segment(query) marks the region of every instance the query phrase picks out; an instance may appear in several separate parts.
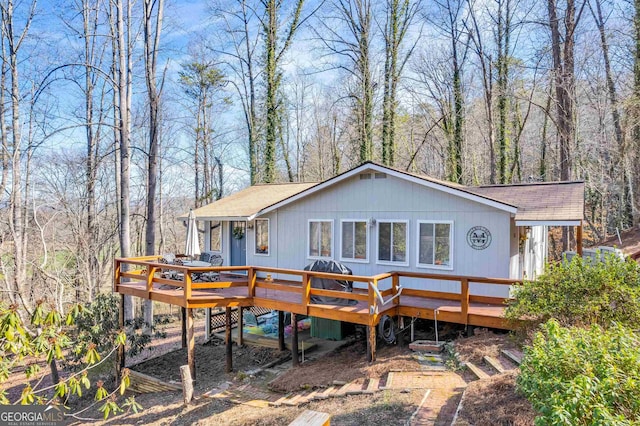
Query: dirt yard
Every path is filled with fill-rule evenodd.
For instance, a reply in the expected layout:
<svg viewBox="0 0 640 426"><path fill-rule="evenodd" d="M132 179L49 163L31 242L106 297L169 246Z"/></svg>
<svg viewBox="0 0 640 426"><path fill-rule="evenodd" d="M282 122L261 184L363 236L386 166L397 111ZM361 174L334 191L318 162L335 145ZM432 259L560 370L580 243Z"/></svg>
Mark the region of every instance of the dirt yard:
<svg viewBox="0 0 640 426"><path fill-rule="evenodd" d="M225 373L225 347L219 340L205 346L200 339L196 351L196 400L184 407L181 391L137 395L136 399L145 409L139 413L126 413L108 420L103 424L114 425L144 424L149 425L286 425L307 409L331 413L333 425L389 425L422 424L450 425L457 412L457 425L481 424L526 425L533 424L534 414L529 403L515 392L515 372L494 375L489 379L473 381L465 370L433 373L426 384L415 387L410 381L391 387L385 386L389 372L394 372L395 377L412 372L420 375L421 365L407 347L379 345L376 362L370 365L366 360L364 340L357 340L293 369L289 361L271 368L262 369L265 365L287 358L289 354L270 349L247 346L240 348L234 345L234 373ZM175 337L175 329L169 329L168 338L172 343L160 343L152 352L156 357L131 366L135 370L176 384L180 384L179 367L186 364L186 351L180 348L180 339ZM373 394L348 396L309 402L301 407L287 406L273 407L266 404L285 395L293 395L327 387L337 382L365 382L372 378L379 378L382 390ZM516 345L506 335L480 332L474 337L457 339L455 349L460 360L481 364L483 354L498 357L502 348L514 349ZM86 419L75 424L95 424L100 413L95 413L95 419ZM221 398L216 396L228 392L234 397ZM464 402L458 409L464 392Z"/></svg>

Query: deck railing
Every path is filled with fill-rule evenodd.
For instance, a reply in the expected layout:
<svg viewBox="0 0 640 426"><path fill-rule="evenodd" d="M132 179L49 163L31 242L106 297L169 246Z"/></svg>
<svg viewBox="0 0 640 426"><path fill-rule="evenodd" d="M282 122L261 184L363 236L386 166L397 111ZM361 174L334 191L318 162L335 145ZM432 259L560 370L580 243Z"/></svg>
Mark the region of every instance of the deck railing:
<svg viewBox="0 0 640 426"><path fill-rule="evenodd" d="M146 298L152 299L152 293L160 293L160 285L182 290L182 306L203 307L209 299L220 298L219 294L200 291L235 287L246 287L246 297L259 304L272 309L311 314L324 305L310 302L312 295L365 302L369 314L361 314L356 322L371 325L377 324L380 313L392 307L402 307L402 297L456 301L460 303L460 313L449 314L450 319L463 324L469 324L469 309L472 304L503 305L510 299L503 297L490 297L470 293L470 284L475 283L501 286L520 285L521 280L396 271L370 276L349 275L258 266L239 266L201 267L160 263L160 255L131 258L115 258L114 291L118 292L121 284L144 283ZM447 292L406 288L402 285L404 279L415 279L459 282L460 292ZM310 287L312 277L329 279L346 280L366 285L366 289L356 288L352 293ZM221 281L195 281L194 275L206 276L213 272L220 274ZM270 296L268 289L301 296L284 300L280 296ZM335 312L336 319L353 320L355 314ZM163 271L176 271L179 279L164 277ZM281 275L294 279L281 279ZM264 289L257 295L257 289Z"/></svg>

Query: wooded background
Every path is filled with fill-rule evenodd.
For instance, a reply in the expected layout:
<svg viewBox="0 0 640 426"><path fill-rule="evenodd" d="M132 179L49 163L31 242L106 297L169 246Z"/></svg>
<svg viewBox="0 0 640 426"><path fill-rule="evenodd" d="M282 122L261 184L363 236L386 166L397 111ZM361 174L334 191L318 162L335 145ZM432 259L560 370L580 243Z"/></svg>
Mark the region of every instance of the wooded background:
<svg viewBox="0 0 640 426"><path fill-rule="evenodd" d="M184 227L175 217L254 182L321 181L370 159L403 170L470 185L585 179L587 190L586 228L594 240L638 223L640 202L638 165L640 161L640 1L521 0L315 0L231 0L190 2L174 0L71 0L48 2L1 0L2 56L0 83L1 178L0 273L3 299L31 311L37 299L48 298L60 308L69 301L87 301L110 289L113 257L182 251Z"/></svg>

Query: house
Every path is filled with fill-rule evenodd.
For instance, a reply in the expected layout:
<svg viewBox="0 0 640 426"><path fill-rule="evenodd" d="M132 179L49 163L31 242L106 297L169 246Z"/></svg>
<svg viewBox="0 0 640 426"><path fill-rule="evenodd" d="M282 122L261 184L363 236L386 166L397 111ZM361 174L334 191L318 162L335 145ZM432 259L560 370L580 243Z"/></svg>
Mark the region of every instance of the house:
<svg viewBox="0 0 640 426"><path fill-rule="evenodd" d="M541 272L547 257L547 226L576 226L578 253L580 249L584 206L584 183L578 182L543 183L470 187L410 173L371 162L366 163L323 182L256 185L194 210L197 219L205 224L204 249L221 253L226 265L251 265L299 270L316 259L332 259L347 265L355 275L370 276L389 271L412 271L442 274L504 278L532 278ZM446 281L431 280L427 283L417 280L407 285L442 292L456 292L459 285ZM508 287L474 283L474 294L501 297L508 297Z"/></svg>

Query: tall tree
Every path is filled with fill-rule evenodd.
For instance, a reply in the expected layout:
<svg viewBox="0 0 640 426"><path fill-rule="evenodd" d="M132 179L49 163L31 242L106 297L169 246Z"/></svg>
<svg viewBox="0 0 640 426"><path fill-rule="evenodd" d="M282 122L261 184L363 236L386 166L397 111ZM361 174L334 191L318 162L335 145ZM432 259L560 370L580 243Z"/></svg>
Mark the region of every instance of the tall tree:
<svg viewBox="0 0 640 426"><path fill-rule="evenodd" d="M149 113L149 134L148 157L147 184L146 226L145 235L145 255L153 255L156 251L156 234L157 226L156 199L159 175L159 165L160 133L161 128L160 117L160 111L162 84L158 85L157 78L157 65L164 10L164 0L143 0L144 23L143 27L144 43L145 80L147 88ZM148 325L153 326L153 301L145 299L144 319Z"/></svg>
<svg viewBox="0 0 640 426"><path fill-rule="evenodd" d="M368 161L373 159L373 115L375 84L373 77L372 60L373 16L371 0L338 0L333 3L336 14L333 18L342 25L334 25L335 21L330 19L322 22L327 34L319 36L329 51L339 58L346 59L346 63L337 66L349 74L353 81L353 86L349 91L348 95L352 102L352 108L357 131L358 157L360 162Z"/></svg>
<svg viewBox="0 0 640 426"><path fill-rule="evenodd" d="M3 54L3 63L7 63L10 83L9 87L0 87L0 90L9 94L10 121L11 125L7 142L8 150L10 174L9 181L9 218L8 227L11 235L13 272L8 278L5 274L5 281L8 285L7 292L12 303L20 304L29 312L32 307L32 302L29 297L27 275L27 258L28 236L27 229L28 215L27 202L25 198L29 193L28 179L30 179L28 165L30 158L29 147L24 145L23 138L29 138L22 133L23 125L22 109L25 101L21 92L21 84L19 68L21 52L28 34L36 12L36 0L27 3L24 21L17 23L15 19L15 10L13 0L0 3L3 45L7 47ZM2 77L2 83L6 85L6 80ZM1 128L0 132L5 133L5 128ZM27 165L23 164L26 158ZM4 270L4 260L2 260Z"/></svg>
<svg viewBox="0 0 640 426"><path fill-rule="evenodd" d="M213 171L220 165L217 160L214 166L214 159L218 159L213 154L213 138L214 134L211 122L213 113L213 108L222 101L217 91L221 88L224 81L224 77L220 70L212 63L196 60L184 64L180 74L180 82L185 92L196 104L195 119L195 138L194 159L195 181L195 203L196 207L212 202L221 197L222 189L219 181L217 186Z"/></svg>
<svg viewBox="0 0 640 426"><path fill-rule="evenodd" d="M618 157L615 168L623 173L619 173L622 191L621 198L622 204L620 207L620 223L622 228L627 228L633 225L634 211L633 188L632 190L633 179L630 175L626 152L627 150L624 132L622 127L621 116L619 109L618 95L616 86L614 80L605 25L605 21L602 10L602 0L592 0L587 2L593 18L596 24L600 38L600 42L605 70L605 76L614 129L614 134L618 150ZM595 8L591 5L595 2Z"/></svg>
<svg viewBox="0 0 640 426"><path fill-rule="evenodd" d="M241 102L244 122L247 133L247 144L249 160L249 176L251 185L257 183L262 180L262 173L258 159L259 155L260 133L260 119L258 113L258 80L259 72L256 58L260 31L252 31L256 19L264 20L265 17L256 15L256 7L245 0L234 0L237 8L220 6L216 11L223 19L224 24L223 33L228 39L229 47L212 50L231 59L224 61L227 69L228 82L235 88Z"/></svg>
<svg viewBox="0 0 640 426"><path fill-rule="evenodd" d="M282 80L281 64L284 56L290 47L294 36L301 22L301 16L304 0L297 0L283 37L280 30L282 26L280 12L282 5L282 0L261 0L266 16L263 22L263 30L265 53L264 77L265 81L265 122L264 183L276 182L276 147L278 140L282 138L282 101L280 97L280 87Z"/></svg>
<svg viewBox="0 0 640 426"><path fill-rule="evenodd" d="M414 49L415 44L409 48L406 52L402 52L402 46L406 35L418 10L419 2L408 0L386 0L386 19L384 31L385 47L384 84L382 130L382 163L392 166L395 164L396 154L396 117L398 105L397 96L398 85L404 68Z"/></svg>
<svg viewBox="0 0 640 426"><path fill-rule="evenodd" d="M554 83L556 99L556 121L559 143L559 159L560 179L566 181L572 179L572 164L571 149L575 139L575 112L574 108L575 90L575 32L586 2L581 5L580 10L576 13L576 0L567 0L564 9L563 25L560 25L559 8L556 0L548 0L547 4L549 24L551 34Z"/></svg>
<svg viewBox="0 0 640 426"><path fill-rule="evenodd" d="M118 153L116 178L118 183L119 203L119 231L120 253L122 257L131 257L130 220L130 208L131 152L130 131L132 55L131 42L131 10L132 6L130 0L112 0L110 4L110 23L113 51L114 113L115 124L114 129L114 137L118 144L116 152ZM131 296L124 296L124 303L125 319L130 320L134 318L134 308Z"/></svg>

